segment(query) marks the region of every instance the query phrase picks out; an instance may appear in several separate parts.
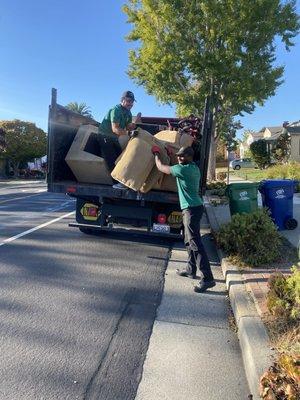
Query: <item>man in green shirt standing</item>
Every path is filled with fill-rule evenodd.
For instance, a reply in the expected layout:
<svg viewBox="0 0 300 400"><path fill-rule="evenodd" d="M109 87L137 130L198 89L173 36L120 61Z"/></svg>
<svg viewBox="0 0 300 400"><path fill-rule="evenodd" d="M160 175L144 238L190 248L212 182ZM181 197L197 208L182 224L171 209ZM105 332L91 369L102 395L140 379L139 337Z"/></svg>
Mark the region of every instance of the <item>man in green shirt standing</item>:
<svg viewBox="0 0 300 400"><path fill-rule="evenodd" d="M178 164L173 166L163 165L159 158L160 149L156 146L152 146L152 151L155 156L155 160L158 170L166 174L170 174L176 177L176 181L178 190L180 206L182 211L184 230L184 238L186 247L188 254L188 262L185 270L177 270L177 275L185 277L196 278L197 266L202 274L202 278L197 286L194 287L194 291L200 293L204 292L208 289L216 285L211 269L210 263L201 239L200 228L200 221L204 210L203 201L199 194L200 172L199 168L193 161L194 152L192 147L181 148L176 154L178 159Z"/></svg>
<svg viewBox="0 0 300 400"><path fill-rule="evenodd" d="M132 115L130 110L133 106L135 99L133 92L129 91L125 91L122 95L120 104L117 105L108 111L103 120L99 129L99 140L103 155L110 171L114 169L116 159L118 158L122 151L119 141L119 137L128 135L128 131L134 130L136 126L132 121ZM139 112L135 120L140 120L141 115Z"/></svg>

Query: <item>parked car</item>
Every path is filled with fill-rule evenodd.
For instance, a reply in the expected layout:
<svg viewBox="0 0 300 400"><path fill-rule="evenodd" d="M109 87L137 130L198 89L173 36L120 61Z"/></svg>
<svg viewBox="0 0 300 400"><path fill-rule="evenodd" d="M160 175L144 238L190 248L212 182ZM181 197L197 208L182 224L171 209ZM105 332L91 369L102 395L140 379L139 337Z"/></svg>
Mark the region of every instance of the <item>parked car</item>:
<svg viewBox="0 0 300 400"><path fill-rule="evenodd" d="M235 170L238 170L242 168L255 168L256 166L256 164L249 158L245 158L243 159L236 159L231 161L229 165L230 165L231 168Z"/></svg>

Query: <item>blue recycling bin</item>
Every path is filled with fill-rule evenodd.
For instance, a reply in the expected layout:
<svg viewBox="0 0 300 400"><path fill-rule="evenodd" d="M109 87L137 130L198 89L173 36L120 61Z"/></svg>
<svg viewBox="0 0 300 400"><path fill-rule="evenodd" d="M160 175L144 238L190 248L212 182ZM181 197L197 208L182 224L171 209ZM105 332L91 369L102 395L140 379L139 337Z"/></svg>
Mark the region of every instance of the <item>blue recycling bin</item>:
<svg viewBox="0 0 300 400"><path fill-rule="evenodd" d="M259 187L259 190L262 196L262 200L263 206L270 210L271 216L274 222L277 226L279 230L291 229L295 229L297 226L297 221L293 217L293 198L296 182L293 180L287 179L285 180L266 180L262 181Z"/></svg>

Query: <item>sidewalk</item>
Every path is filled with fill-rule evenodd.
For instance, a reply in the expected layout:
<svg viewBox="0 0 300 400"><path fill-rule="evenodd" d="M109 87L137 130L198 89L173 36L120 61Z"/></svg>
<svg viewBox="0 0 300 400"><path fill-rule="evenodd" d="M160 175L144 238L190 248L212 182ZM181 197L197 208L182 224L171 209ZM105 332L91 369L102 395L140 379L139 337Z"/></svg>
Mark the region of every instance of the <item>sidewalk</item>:
<svg viewBox="0 0 300 400"><path fill-rule="evenodd" d="M232 326L233 317L231 313L224 277L220 268L220 264L210 232L208 222L204 215L201 231L204 243L209 255L217 285L203 294L195 293L192 288L198 281L176 276L176 268L184 269L187 259L187 254L183 244L177 244L173 247L165 277L164 291L162 301L157 313L143 369L143 374L135 400L247 400L250 391L244 370L242 358L237 335Z"/></svg>
<svg viewBox="0 0 300 400"><path fill-rule="evenodd" d="M275 355L271 347L266 329L261 319L266 310L267 281L271 271L257 269L247 271L242 274L236 267L228 263L221 251L215 249L211 240L208 240L209 226L213 232L218 230L221 224L230 221L229 205L212 207L206 196L205 201L207 220L203 218L201 232L212 263L213 272L217 282L216 287L203 294L195 294L192 290L195 281L177 276L175 270L185 265L187 257L184 247L179 245L173 248L166 273L163 298L154 324L141 380L135 400L245 400L250 399L259 400L259 379L272 363ZM238 334L230 331L226 306L228 294ZM299 238L299 225L297 230L281 232L295 245ZM294 217L300 222L300 195L295 197Z"/></svg>

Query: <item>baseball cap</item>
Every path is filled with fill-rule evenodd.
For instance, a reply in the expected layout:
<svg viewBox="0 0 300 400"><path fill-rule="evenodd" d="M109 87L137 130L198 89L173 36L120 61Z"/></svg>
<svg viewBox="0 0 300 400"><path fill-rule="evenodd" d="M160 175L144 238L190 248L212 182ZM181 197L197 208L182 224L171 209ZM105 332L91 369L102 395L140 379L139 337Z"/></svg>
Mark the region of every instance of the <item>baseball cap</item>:
<svg viewBox="0 0 300 400"><path fill-rule="evenodd" d="M122 99L126 97L132 99L134 101L136 101L134 95L135 94L131 91L125 91L122 95Z"/></svg>
<svg viewBox="0 0 300 400"><path fill-rule="evenodd" d="M193 157L194 155L194 149L193 151L192 147L181 147L177 153L174 153L178 156L188 156Z"/></svg>

